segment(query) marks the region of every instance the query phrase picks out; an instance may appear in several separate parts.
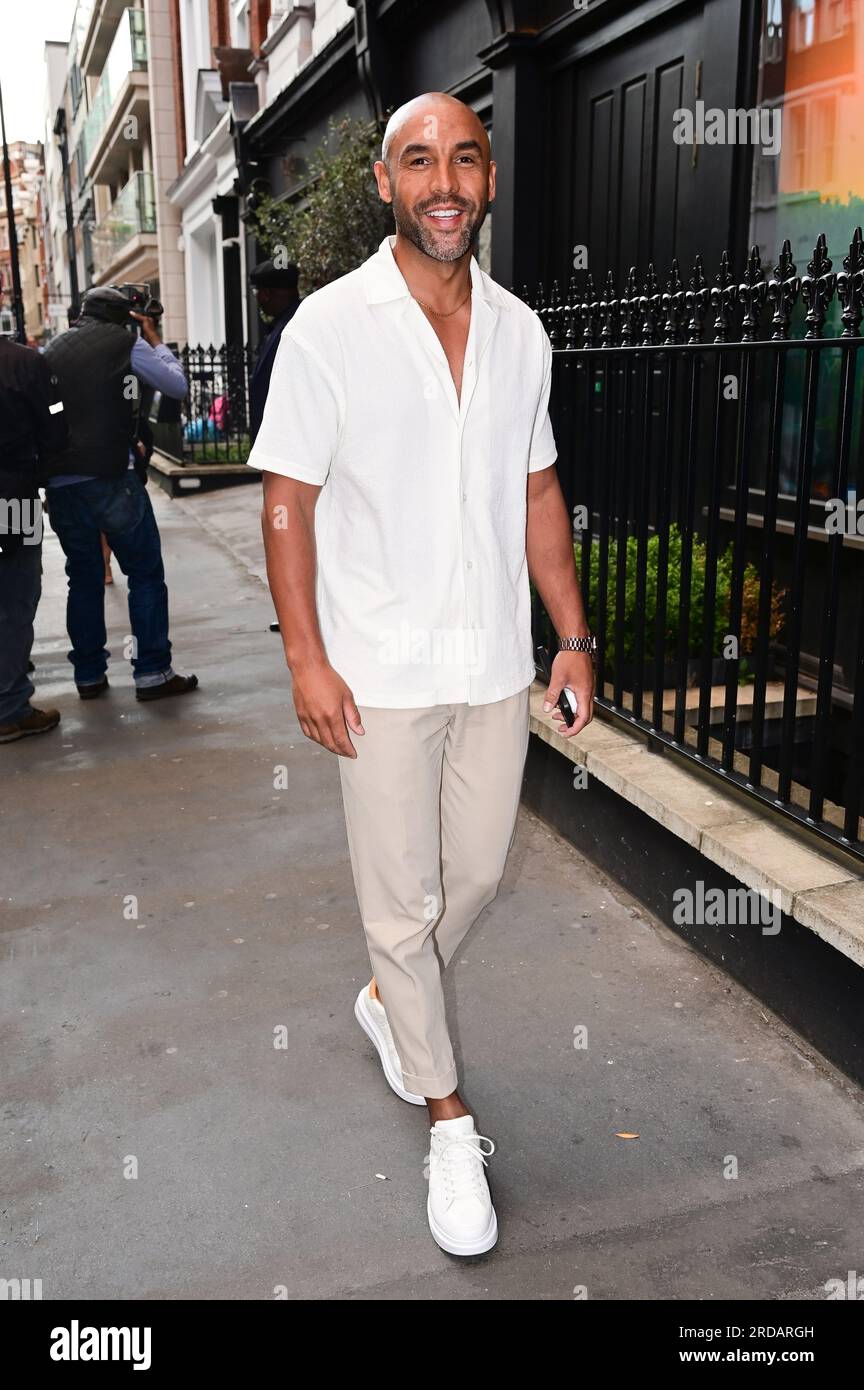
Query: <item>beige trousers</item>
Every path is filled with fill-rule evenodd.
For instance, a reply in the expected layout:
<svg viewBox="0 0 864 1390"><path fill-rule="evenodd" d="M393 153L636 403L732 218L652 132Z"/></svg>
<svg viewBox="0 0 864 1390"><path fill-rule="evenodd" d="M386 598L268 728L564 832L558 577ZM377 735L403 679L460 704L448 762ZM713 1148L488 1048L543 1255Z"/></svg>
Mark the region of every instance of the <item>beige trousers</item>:
<svg viewBox="0 0 864 1390"><path fill-rule="evenodd" d="M528 687L511 697L484 705L453 704L416 709L359 708L365 735L351 735L358 757L338 759L353 875L372 967L402 1064L405 1088L426 1097L442 1098L457 1088L457 1074L446 1022L441 975L479 913L496 895L514 833L528 740Z"/></svg>

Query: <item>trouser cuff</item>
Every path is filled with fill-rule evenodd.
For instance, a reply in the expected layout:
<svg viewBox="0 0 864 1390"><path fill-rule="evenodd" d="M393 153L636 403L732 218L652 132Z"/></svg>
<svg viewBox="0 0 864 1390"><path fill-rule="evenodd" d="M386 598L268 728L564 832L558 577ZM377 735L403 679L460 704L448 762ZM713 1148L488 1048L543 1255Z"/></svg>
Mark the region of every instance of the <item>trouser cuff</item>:
<svg viewBox="0 0 864 1390"><path fill-rule="evenodd" d="M34 713L32 705L28 702L19 707L10 714L0 714L0 725L4 726L18 724Z"/></svg>
<svg viewBox="0 0 864 1390"><path fill-rule="evenodd" d="M169 681L173 678L174 674L173 670L170 665L167 669L150 673L141 673L135 672L134 679L137 688L150 688Z"/></svg>
<svg viewBox="0 0 864 1390"><path fill-rule="evenodd" d="M434 1099L445 1098L457 1089L457 1072L454 1064L445 1072L436 1076L422 1076L402 1071L404 1088L414 1094Z"/></svg>

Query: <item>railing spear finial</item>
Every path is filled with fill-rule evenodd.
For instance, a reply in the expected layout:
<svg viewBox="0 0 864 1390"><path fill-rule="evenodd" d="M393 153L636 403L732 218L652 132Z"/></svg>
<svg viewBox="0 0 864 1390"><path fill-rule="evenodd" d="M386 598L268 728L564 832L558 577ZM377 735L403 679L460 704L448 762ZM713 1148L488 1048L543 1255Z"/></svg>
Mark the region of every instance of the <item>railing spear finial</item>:
<svg viewBox="0 0 864 1390"><path fill-rule="evenodd" d="M563 308L557 279L553 279L549 305L547 311L547 329L553 349L561 348L564 344Z"/></svg>
<svg viewBox="0 0 864 1390"><path fill-rule="evenodd" d="M774 268L767 287L767 297L774 310L771 321L772 331L771 336L772 340L788 340L792 313L799 297L801 282L792 254L790 242L788 238L783 241L777 264Z"/></svg>
<svg viewBox="0 0 864 1390"><path fill-rule="evenodd" d="M636 341L638 336L637 329L637 322L640 306L638 291L636 266L632 266L629 271L619 306L620 340L620 346L632 346Z"/></svg>
<svg viewBox="0 0 864 1390"><path fill-rule="evenodd" d="M660 341L660 323L663 314L660 288L655 272L653 262L649 262L648 268L640 300L640 340L645 345L654 345Z"/></svg>
<svg viewBox="0 0 864 1390"><path fill-rule="evenodd" d="M701 255L697 254L685 296L689 318L687 326L688 342L692 344L701 342L704 334L704 322L710 306L710 293L705 279Z"/></svg>
<svg viewBox="0 0 864 1390"><path fill-rule="evenodd" d="M723 250L720 269L715 279L715 284L710 293L711 305L715 312L714 327L714 342L729 342L733 324L734 310L738 295L738 289L730 268L728 250Z"/></svg>
<svg viewBox="0 0 864 1390"><path fill-rule="evenodd" d="M741 332L741 342L754 342L757 337L761 312L766 300L767 292L767 285L764 279L758 246L752 245L743 279L738 288L738 298L744 307Z"/></svg>
<svg viewBox="0 0 864 1390"><path fill-rule="evenodd" d="M598 328L601 309L600 302L591 271L589 270L586 277L585 290L583 305L583 347L590 348L597 346Z"/></svg>
<svg viewBox="0 0 864 1390"><path fill-rule="evenodd" d="M812 257L801 280L801 289L802 297L808 309L805 320L807 327L805 334L805 339L818 339L822 337L822 332L830 304L835 292L837 277L832 268L833 263L828 254L826 237L824 233L819 233Z"/></svg>
<svg viewBox="0 0 864 1390"><path fill-rule="evenodd" d="M601 345L608 346L615 346L618 327L618 321L619 301L616 295L613 275L610 268L607 274L603 295L600 301L600 317L602 321L600 336Z"/></svg>
<svg viewBox="0 0 864 1390"><path fill-rule="evenodd" d="M843 259L843 268L837 275L837 294L842 305L841 320L844 326L840 337L847 338L859 336L861 320L864 315L864 242L862 242L862 227L855 228L848 255Z"/></svg>
<svg viewBox="0 0 864 1390"><path fill-rule="evenodd" d="M664 320L663 328L664 344L674 344L680 341L681 324L686 312L686 295L681 280L678 258L673 258L666 288L661 297Z"/></svg>

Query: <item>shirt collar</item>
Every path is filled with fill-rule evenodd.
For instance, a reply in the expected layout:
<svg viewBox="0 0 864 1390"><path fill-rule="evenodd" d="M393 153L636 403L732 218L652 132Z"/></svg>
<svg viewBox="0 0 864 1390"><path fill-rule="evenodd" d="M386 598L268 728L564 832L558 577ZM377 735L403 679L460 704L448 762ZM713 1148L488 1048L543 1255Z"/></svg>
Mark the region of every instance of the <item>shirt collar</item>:
<svg viewBox="0 0 864 1390"><path fill-rule="evenodd" d="M394 257L395 233L384 238L377 251L363 264L362 269L367 303L373 304L411 298L407 284ZM472 284L472 297L482 299L494 307L506 307L506 299L499 287L479 266L475 256L471 256L470 269Z"/></svg>

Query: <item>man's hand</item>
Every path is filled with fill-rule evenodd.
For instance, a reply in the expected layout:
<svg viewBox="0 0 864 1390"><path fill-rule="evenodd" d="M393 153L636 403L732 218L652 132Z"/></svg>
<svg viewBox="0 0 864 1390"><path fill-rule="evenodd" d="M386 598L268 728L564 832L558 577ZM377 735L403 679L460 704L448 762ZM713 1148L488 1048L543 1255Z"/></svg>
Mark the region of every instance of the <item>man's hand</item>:
<svg viewBox="0 0 864 1390"><path fill-rule="evenodd" d="M575 564L573 531L555 467L550 466L528 474L526 549L530 577L545 606L555 632L562 636L587 637L588 627ZM568 727L561 711L554 711L563 737L571 737L580 732L593 718L594 670L591 652L558 651L552 664L550 683L543 708L551 711L565 686L574 692L577 702L574 724Z"/></svg>
<svg viewBox="0 0 864 1390"><path fill-rule="evenodd" d="M352 693L347 684L328 662L322 661L292 669L293 694L296 713L304 735L339 755L355 759L357 755L347 730L361 735L365 733Z"/></svg>
<svg viewBox="0 0 864 1390"><path fill-rule="evenodd" d="M148 344L153 347L160 345L162 341L157 329L155 320L151 317L135 311L130 311L130 317L134 319L140 323L143 337Z"/></svg>
<svg viewBox="0 0 864 1390"><path fill-rule="evenodd" d="M593 702L595 683L594 667L590 652L560 651L553 660L550 683L544 701L544 711L551 711L560 726L558 731L567 739L580 732L593 719ZM577 707L575 721L572 726L568 727L561 712L557 707L557 701L566 686L576 695Z"/></svg>

